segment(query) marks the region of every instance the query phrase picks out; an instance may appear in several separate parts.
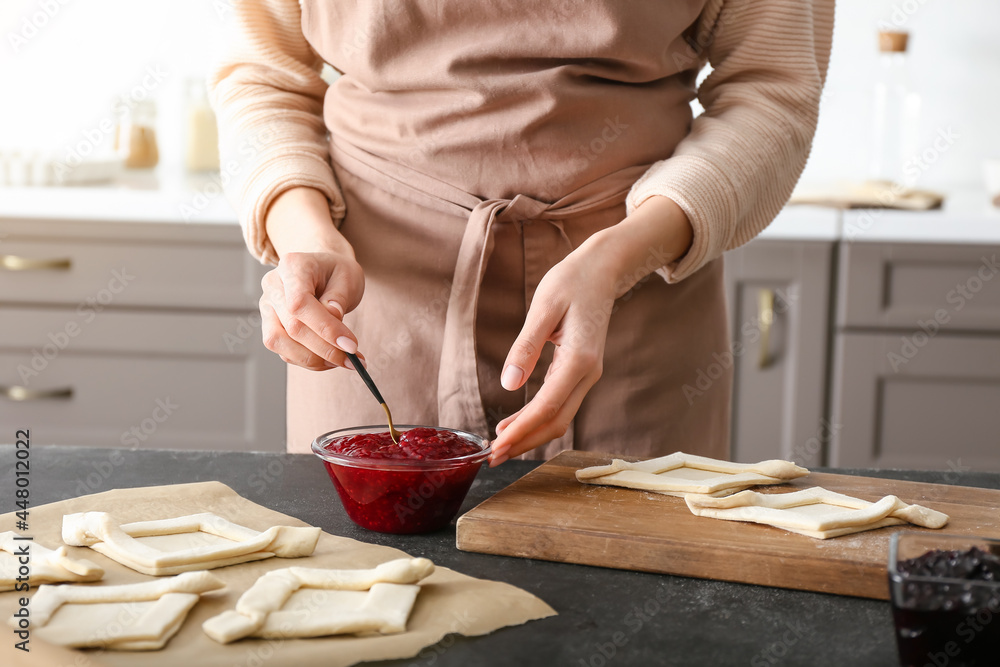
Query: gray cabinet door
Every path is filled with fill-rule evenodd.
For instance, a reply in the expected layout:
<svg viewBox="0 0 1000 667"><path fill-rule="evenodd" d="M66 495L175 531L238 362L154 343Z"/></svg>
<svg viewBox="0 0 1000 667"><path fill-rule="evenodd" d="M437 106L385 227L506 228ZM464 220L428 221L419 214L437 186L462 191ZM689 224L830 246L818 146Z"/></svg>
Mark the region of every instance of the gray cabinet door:
<svg viewBox="0 0 1000 667"><path fill-rule="evenodd" d="M47 307L0 306L0 413L3 435L9 438L15 429L30 429L33 443L48 444L142 448L282 451L284 442L285 364L262 345L256 313L130 312L108 310L88 321L73 310Z"/></svg>
<svg viewBox="0 0 1000 667"><path fill-rule="evenodd" d="M920 331L905 333L842 333L837 336L832 421L839 425L831 444L831 466L860 467L911 468L948 471L981 470L1000 471L1000 337L977 335L945 335L929 336Z"/></svg>
<svg viewBox="0 0 1000 667"><path fill-rule="evenodd" d="M237 225L0 220L1 253L6 257L0 269L0 423L8 439L16 429L31 429L33 442L83 446L278 451L285 449L285 364L262 346L257 304L264 268L248 255Z"/></svg>
<svg viewBox="0 0 1000 667"><path fill-rule="evenodd" d="M912 330L918 328L1000 332L1000 247L987 245L962 245L879 243L841 243L840 264L840 291L837 310L837 326L848 329L893 329Z"/></svg>
<svg viewBox="0 0 1000 667"><path fill-rule="evenodd" d="M732 460L745 462L781 457L812 467L823 463L823 445L830 427L824 419L832 256L834 243L826 241L780 241L758 240L726 254L726 277L735 368L732 429ZM773 317L768 317L768 304L772 305Z"/></svg>

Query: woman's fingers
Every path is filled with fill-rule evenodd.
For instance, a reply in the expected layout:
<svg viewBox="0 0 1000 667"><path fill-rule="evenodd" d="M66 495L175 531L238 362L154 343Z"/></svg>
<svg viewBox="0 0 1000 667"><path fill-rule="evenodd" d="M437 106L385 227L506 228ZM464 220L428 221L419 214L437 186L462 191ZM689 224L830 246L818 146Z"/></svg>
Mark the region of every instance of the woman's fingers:
<svg viewBox="0 0 1000 667"><path fill-rule="evenodd" d="M343 352L320 337L301 320L290 313L282 297L273 295L268 299L266 294L262 301L262 312L264 308L264 302L274 313L279 323L280 331L275 332L275 343L287 346L283 339L288 338L311 354L323 359L333 362L343 358ZM300 360L303 356L301 353L291 358ZM343 365L341 361L338 365Z"/></svg>
<svg viewBox="0 0 1000 667"><path fill-rule="evenodd" d="M522 408L498 422L496 429L496 433L499 437L507 427L511 423L524 411L525 407Z"/></svg>
<svg viewBox="0 0 1000 667"><path fill-rule="evenodd" d="M537 394L522 410L501 422L503 428L498 430L498 438L492 443L491 464L497 465L511 456L517 456L565 433L589 389L597 382L601 373L601 364L599 356L582 350L569 350L557 347L548 376Z"/></svg>
<svg viewBox="0 0 1000 667"><path fill-rule="evenodd" d="M510 457L516 457L563 435L575 416L587 394L595 383L588 378L584 378L568 397L559 414L551 423L544 424L511 446L506 455Z"/></svg>
<svg viewBox="0 0 1000 667"><path fill-rule="evenodd" d="M332 314L329 305L321 304L316 294L321 291L326 301L338 301L337 309L343 312L342 302L347 299L326 288L330 278L320 270L315 259L294 253L287 256L277 268L281 289L274 292L276 311L292 337L309 347L322 356L326 357L325 351L312 346L313 334L328 345L352 353L357 353L357 342L354 335L341 319ZM305 330L301 331L303 340L299 336L300 331L298 325L292 323L293 318L305 326Z"/></svg>
<svg viewBox="0 0 1000 667"><path fill-rule="evenodd" d="M490 468L501 464L507 460L525 453L554 439L562 436L566 431L568 427L593 384L589 378L584 378L572 391L553 419L539 425L532 431L515 441L501 444L493 449L490 456Z"/></svg>
<svg viewBox="0 0 1000 667"><path fill-rule="evenodd" d="M262 320L262 329L263 341L266 348L278 354L285 362L316 371L342 366L347 357L340 351L339 357L329 360L317 355L288 335L273 308L269 304L262 302L260 308Z"/></svg>
<svg viewBox="0 0 1000 667"><path fill-rule="evenodd" d="M501 377L501 384L507 391L513 391L521 387L533 370L544 346L558 326L565 312L565 305L545 298L545 291L541 284L527 314L526 320L505 361Z"/></svg>
<svg viewBox="0 0 1000 667"><path fill-rule="evenodd" d="M610 313L601 307L606 297L587 287L592 275L568 262L553 268L538 285L524 324L504 363L500 384L507 390L513 390L523 385L536 366L543 346L550 341L557 346L539 391L523 409L501 421L497 427L497 438L492 444L491 465L497 465L510 457L519 455L565 433L588 391L601 377L604 345Z"/></svg>
<svg viewBox="0 0 1000 667"><path fill-rule="evenodd" d="M353 334L339 318L340 310L322 305L314 296L317 281L324 281L323 277L315 273L305 262L300 260L297 265L297 270L278 268L265 275L262 284L261 313L264 318L269 308L278 321L278 326L265 334L266 339L269 335L274 345L293 349L294 353L284 355L294 363L313 370L345 365L344 348L357 349ZM308 354L296 348L291 348L285 338L289 339L305 350ZM284 260L290 260L288 265L296 265L291 254ZM329 363L321 363L311 358L312 354ZM340 346L334 345L329 340L331 336ZM324 335L316 332L318 328Z"/></svg>

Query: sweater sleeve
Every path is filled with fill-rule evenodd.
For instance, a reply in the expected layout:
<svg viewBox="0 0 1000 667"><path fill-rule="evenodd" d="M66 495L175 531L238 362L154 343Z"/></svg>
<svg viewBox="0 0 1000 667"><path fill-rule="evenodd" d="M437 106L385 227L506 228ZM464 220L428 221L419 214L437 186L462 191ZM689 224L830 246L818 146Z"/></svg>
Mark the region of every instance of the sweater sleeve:
<svg viewBox="0 0 1000 667"><path fill-rule="evenodd" d="M692 122L690 132L678 145L672 156L651 166L630 191L627 201L629 213L651 195L662 195L675 201L686 213L694 230L692 245L683 257L657 271L669 282L680 281L726 251L747 243L769 224L785 204L806 163L816 127L820 97L825 79L831 46L834 9L834 0L710 0L700 19L695 38L698 48L691 57L706 57L713 69L696 94L705 111Z"/></svg>
<svg viewBox="0 0 1000 667"><path fill-rule="evenodd" d="M219 122L220 138L220 161L227 196L237 210L249 251L263 263L277 264L278 257L265 232L264 217L271 202L284 191L297 186L312 187L322 192L330 202L332 219L338 223L344 216L344 202L331 167L322 112L327 85L319 75L324 63L307 42L302 32L299 0L237 0L234 4L236 17L224 55L214 68L209 80L210 97Z"/></svg>

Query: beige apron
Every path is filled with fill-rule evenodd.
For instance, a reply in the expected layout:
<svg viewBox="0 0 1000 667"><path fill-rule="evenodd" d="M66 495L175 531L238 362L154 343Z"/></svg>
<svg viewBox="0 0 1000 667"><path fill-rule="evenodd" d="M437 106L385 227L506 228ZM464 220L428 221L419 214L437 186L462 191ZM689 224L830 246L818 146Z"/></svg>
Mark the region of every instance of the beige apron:
<svg viewBox="0 0 1000 667"><path fill-rule="evenodd" d="M302 30L318 53L345 75L329 88L325 107L333 164L348 210L340 229L352 244L366 275L365 299L345 320L357 334L370 371L400 422L457 427L490 436L499 420L520 408L539 389L552 352L550 348L522 390L507 393L498 383L503 362L522 325L536 286L547 271L590 235L623 219L627 190L653 161L667 157L688 129L694 75L674 53L689 53L684 40L704 3L568 3L388 1L354 3L305 0ZM684 393L728 346L721 261L714 261L680 284L669 285L653 275L614 304L602 377L587 396L568 434L529 455L547 458L565 447L649 456L681 450L725 458L728 454L730 372L718 377L707 390ZM331 429L382 422L381 411L353 372L314 372L288 367L288 450L307 451L311 439ZM657 248L650 248L650 268L664 264Z"/></svg>

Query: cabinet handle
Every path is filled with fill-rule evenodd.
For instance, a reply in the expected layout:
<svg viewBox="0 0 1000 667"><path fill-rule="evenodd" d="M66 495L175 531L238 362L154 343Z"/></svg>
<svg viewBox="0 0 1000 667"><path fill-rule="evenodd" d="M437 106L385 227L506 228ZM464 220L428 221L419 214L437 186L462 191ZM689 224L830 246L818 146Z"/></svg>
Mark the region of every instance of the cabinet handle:
<svg viewBox="0 0 1000 667"><path fill-rule="evenodd" d="M72 387L59 388L47 390L33 390L23 386L0 386L0 395L12 401L29 401L71 398L74 392Z"/></svg>
<svg viewBox="0 0 1000 667"><path fill-rule="evenodd" d="M0 268L9 271L50 270L67 270L71 268L71 258L62 258L42 259L25 257L14 255L0 255Z"/></svg>
<svg viewBox="0 0 1000 667"><path fill-rule="evenodd" d="M759 369L765 369L772 365L773 360L770 354L770 337L771 329L774 319L774 304L775 294L774 290L765 288L758 291L758 319L760 323L760 351L758 365Z"/></svg>

